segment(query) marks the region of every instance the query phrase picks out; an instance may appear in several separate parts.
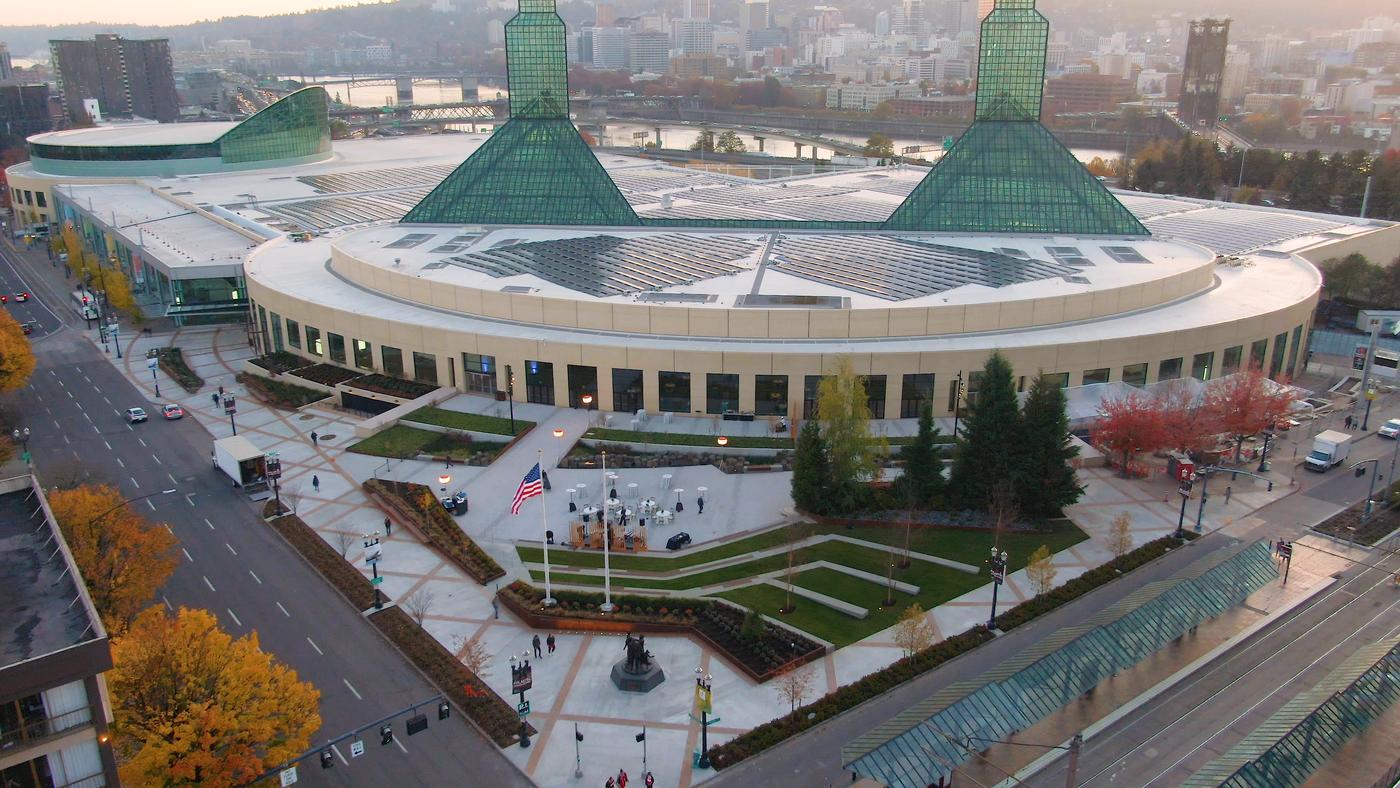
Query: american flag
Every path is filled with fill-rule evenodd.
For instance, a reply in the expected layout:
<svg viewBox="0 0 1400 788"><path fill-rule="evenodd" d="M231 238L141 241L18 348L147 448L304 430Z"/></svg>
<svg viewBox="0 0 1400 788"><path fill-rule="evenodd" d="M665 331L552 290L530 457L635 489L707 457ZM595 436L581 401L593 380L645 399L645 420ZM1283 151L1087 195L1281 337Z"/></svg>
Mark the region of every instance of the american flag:
<svg viewBox="0 0 1400 788"><path fill-rule="evenodd" d="M531 497L542 494L543 490L543 485L540 466L537 462L523 478L515 494L510 511L514 515L519 513L520 508L524 501Z"/></svg>

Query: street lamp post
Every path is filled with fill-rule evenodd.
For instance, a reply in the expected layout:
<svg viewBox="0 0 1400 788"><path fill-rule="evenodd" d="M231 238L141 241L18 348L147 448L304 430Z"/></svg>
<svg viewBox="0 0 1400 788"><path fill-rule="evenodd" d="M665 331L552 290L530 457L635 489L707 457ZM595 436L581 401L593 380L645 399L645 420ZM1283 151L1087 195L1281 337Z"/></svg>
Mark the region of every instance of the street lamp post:
<svg viewBox="0 0 1400 788"><path fill-rule="evenodd" d="M512 437L516 431L513 407L515 377L511 364L506 365L507 391L507 398Z"/></svg>
<svg viewBox="0 0 1400 788"><path fill-rule="evenodd" d="M1375 463L1375 471L1371 475L1368 484L1368 490L1362 515L1361 522L1364 523L1370 518L1373 507L1373 497L1376 478L1379 467L1379 459L1369 459L1358 462L1351 466L1354 470L1356 476L1359 477L1366 474L1365 465L1369 463Z"/></svg>
<svg viewBox="0 0 1400 788"><path fill-rule="evenodd" d="M529 705L525 698L525 692L532 687L532 670L529 660L529 652L525 651L518 657L511 655L510 660L512 679L512 691L519 694L519 702L517 709L520 722L519 735L521 748L528 748L531 744L528 734L528 724L526 719L529 713Z"/></svg>
<svg viewBox="0 0 1400 788"><path fill-rule="evenodd" d="M557 427L552 430L553 437L554 437L559 441L558 458L556 462L556 468L558 468L562 463L564 456L562 441L565 431L561 428Z"/></svg>
<svg viewBox="0 0 1400 788"><path fill-rule="evenodd" d="M225 412L229 417L233 436L238 434L234 417L236 413L236 401L234 395L230 393L224 393L222 400L222 404Z"/></svg>
<svg viewBox="0 0 1400 788"><path fill-rule="evenodd" d="M1004 551L999 551L994 545L991 549L990 561L992 578L994 583L991 611L988 622L988 629L995 629L995 622L999 588L1005 580L1005 573L1008 561L1008 554Z"/></svg>
<svg viewBox="0 0 1400 788"><path fill-rule="evenodd" d="M1184 518L1186 511L1187 504L1191 496L1194 482L1197 476L1193 471L1190 476L1185 479L1183 484L1178 489L1182 499L1181 506L1175 537L1180 540L1185 538L1184 525Z"/></svg>
<svg viewBox="0 0 1400 788"><path fill-rule="evenodd" d="M713 693L712 688L713 677L700 667L696 667L694 672L696 676L696 699L701 715L702 734L701 751L696 766L702 769L711 769L711 764L708 754L708 743L707 734L710 721L708 716L712 708Z"/></svg>
<svg viewBox="0 0 1400 788"><path fill-rule="evenodd" d="M28 441L31 436L31 430L27 427L21 428L13 429L12 436L15 441L22 443L22 460L28 465L31 461L31 455L28 449Z"/></svg>
<svg viewBox="0 0 1400 788"><path fill-rule="evenodd" d="M147 350L147 366L150 370L152 375L155 391L155 395L159 400L160 396L160 392L157 374L157 369L159 364L158 351L154 348Z"/></svg>
<svg viewBox="0 0 1400 788"><path fill-rule="evenodd" d="M955 441L958 435L960 410L960 404L963 394L963 379L962 372L959 370L955 383L955 395L953 411L954 413L954 422L952 435Z"/></svg>
<svg viewBox="0 0 1400 788"><path fill-rule="evenodd" d="M114 344L117 358L122 359L122 353L119 340L119 325L117 316L113 314L108 317L109 334L111 334Z"/></svg>
<svg viewBox="0 0 1400 788"><path fill-rule="evenodd" d="M365 552L365 561L371 566L373 575L371 580L374 590L374 610L382 609L382 598L380 590L382 579L378 574L377 567L382 557L382 546L378 531L372 531L364 536L363 541Z"/></svg>

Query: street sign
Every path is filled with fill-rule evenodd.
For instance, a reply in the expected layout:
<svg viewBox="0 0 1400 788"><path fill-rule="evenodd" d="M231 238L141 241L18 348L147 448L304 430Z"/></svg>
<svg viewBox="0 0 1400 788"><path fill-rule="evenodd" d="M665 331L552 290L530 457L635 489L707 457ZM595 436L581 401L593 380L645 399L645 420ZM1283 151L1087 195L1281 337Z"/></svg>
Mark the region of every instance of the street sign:
<svg viewBox="0 0 1400 788"><path fill-rule="evenodd" d="M374 537L366 537L363 542L364 546L364 560L366 564L372 566L380 562L382 555L382 546L379 539Z"/></svg>
<svg viewBox="0 0 1400 788"><path fill-rule="evenodd" d="M283 770L279 773L280 785L285 788L298 782L297 768L293 766Z"/></svg>
<svg viewBox="0 0 1400 788"><path fill-rule="evenodd" d="M1178 491L1184 498L1190 498L1192 490L1192 487L1190 483L1186 483L1179 486Z"/></svg>
<svg viewBox="0 0 1400 788"><path fill-rule="evenodd" d="M1291 559L1292 547L1291 543L1287 542L1280 542L1277 547L1277 551L1280 558Z"/></svg>
<svg viewBox="0 0 1400 788"><path fill-rule="evenodd" d="M995 584L999 585L1004 583L1005 577L1005 570L994 568L991 571L992 578Z"/></svg>
<svg viewBox="0 0 1400 788"><path fill-rule="evenodd" d="M148 369L155 370L158 366L159 362L157 358L152 357L147 359L146 365Z"/></svg>
<svg viewBox="0 0 1400 788"><path fill-rule="evenodd" d="M532 688L532 667L527 663L512 667L512 694L522 693Z"/></svg>
<svg viewBox="0 0 1400 788"><path fill-rule="evenodd" d="M363 755L365 751L365 745L362 739L356 739L351 742L350 751L352 757L359 757Z"/></svg>
<svg viewBox="0 0 1400 788"><path fill-rule="evenodd" d="M381 585L383 581L383 577L377 576L370 579L371 584L376 586Z"/></svg>
<svg viewBox="0 0 1400 788"><path fill-rule="evenodd" d="M530 715L530 703L527 699L522 701L517 704L517 711L520 717L524 717Z"/></svg>

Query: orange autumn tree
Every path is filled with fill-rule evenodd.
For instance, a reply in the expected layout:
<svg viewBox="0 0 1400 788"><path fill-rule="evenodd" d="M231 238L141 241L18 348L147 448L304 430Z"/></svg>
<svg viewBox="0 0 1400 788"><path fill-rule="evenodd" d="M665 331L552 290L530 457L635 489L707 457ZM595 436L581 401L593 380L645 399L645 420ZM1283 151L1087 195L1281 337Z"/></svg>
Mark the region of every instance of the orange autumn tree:
<svg viewBox="0 0 1400 788"><path fill-rule="evenodd" d="M0 310L0 392L14 391L25 386L33 372L36 362L28 337L24 334L20 325L7 310Z"/></svg>
<svg viewBox="0 0 1400 788"><path fill-rule="evenodd" d="M108 485L84 485L55 491L49 495L50 506L105 626L113 637L119 636L171 575L177 563L174 553L177 541L170 532L140 516L125 503L120 490Z"/></svg>
<svg viewBox="0 0 1400 788"><path fill-rule="evenodd" d="M1166 425L1160 405L1153 398L1139 391L1132 391L1121 397L1102 400L1099 406L1098 417L1092 431L1093 443L1114 455L1121 456L1121 467L1123 475L1130 476L1132 461L1140 451L1154 451L1166 445L1167 439Z"/></svg>
<svg viewBox="0 0 1400 788"><path fill-rule="evenodd" d="M256 632L236 640L220 629L216 618L206 610L182 608L172 616L159 606L146 609L133 621L127 633L112 644L114 667L107 675L114 715L114 744L119 755L121 781L128 785L199 785L205 788L222 788L251 783L257 776L306 750L321 721L318 711L319 690L260 649Z"/></svg>
<svg viewBox="0 0 1400 788"><path fill-rule="evenodd" d="M1235 463L1240 463L1244 440L1274 425L1287 414L1295 397L1286 388L1271 382L1257 365L1251 365L1248 369L1210 383L1204 394L1203 409L1209 420L1219 432L1228 434L1236 446Z"/></svg>

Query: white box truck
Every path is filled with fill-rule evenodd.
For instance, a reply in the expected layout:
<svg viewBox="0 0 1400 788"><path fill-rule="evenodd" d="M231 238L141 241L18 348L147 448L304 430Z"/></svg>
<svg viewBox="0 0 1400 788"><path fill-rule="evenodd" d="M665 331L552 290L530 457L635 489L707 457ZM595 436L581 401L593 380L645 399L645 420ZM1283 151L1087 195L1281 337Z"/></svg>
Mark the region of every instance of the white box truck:
<svg viewBox="0 0 1400 788"><path fill-rule="evenodd" d="M1352 439L1352 435L1342 432L1329 430L1321 433L1315 437L1312 449L1305 460L1305 464L1308 469L1319 472L1324 472L1347 459Z"/></svg>
<svg viewBox="0 0 1400 788"><path fill-rule="evenodd" d="M212 460L215 467L230 477L236 487L242 488L254 501L270 496L266 472L266 454L244 436L232 436L215 440L213 444Z"/></svg>

